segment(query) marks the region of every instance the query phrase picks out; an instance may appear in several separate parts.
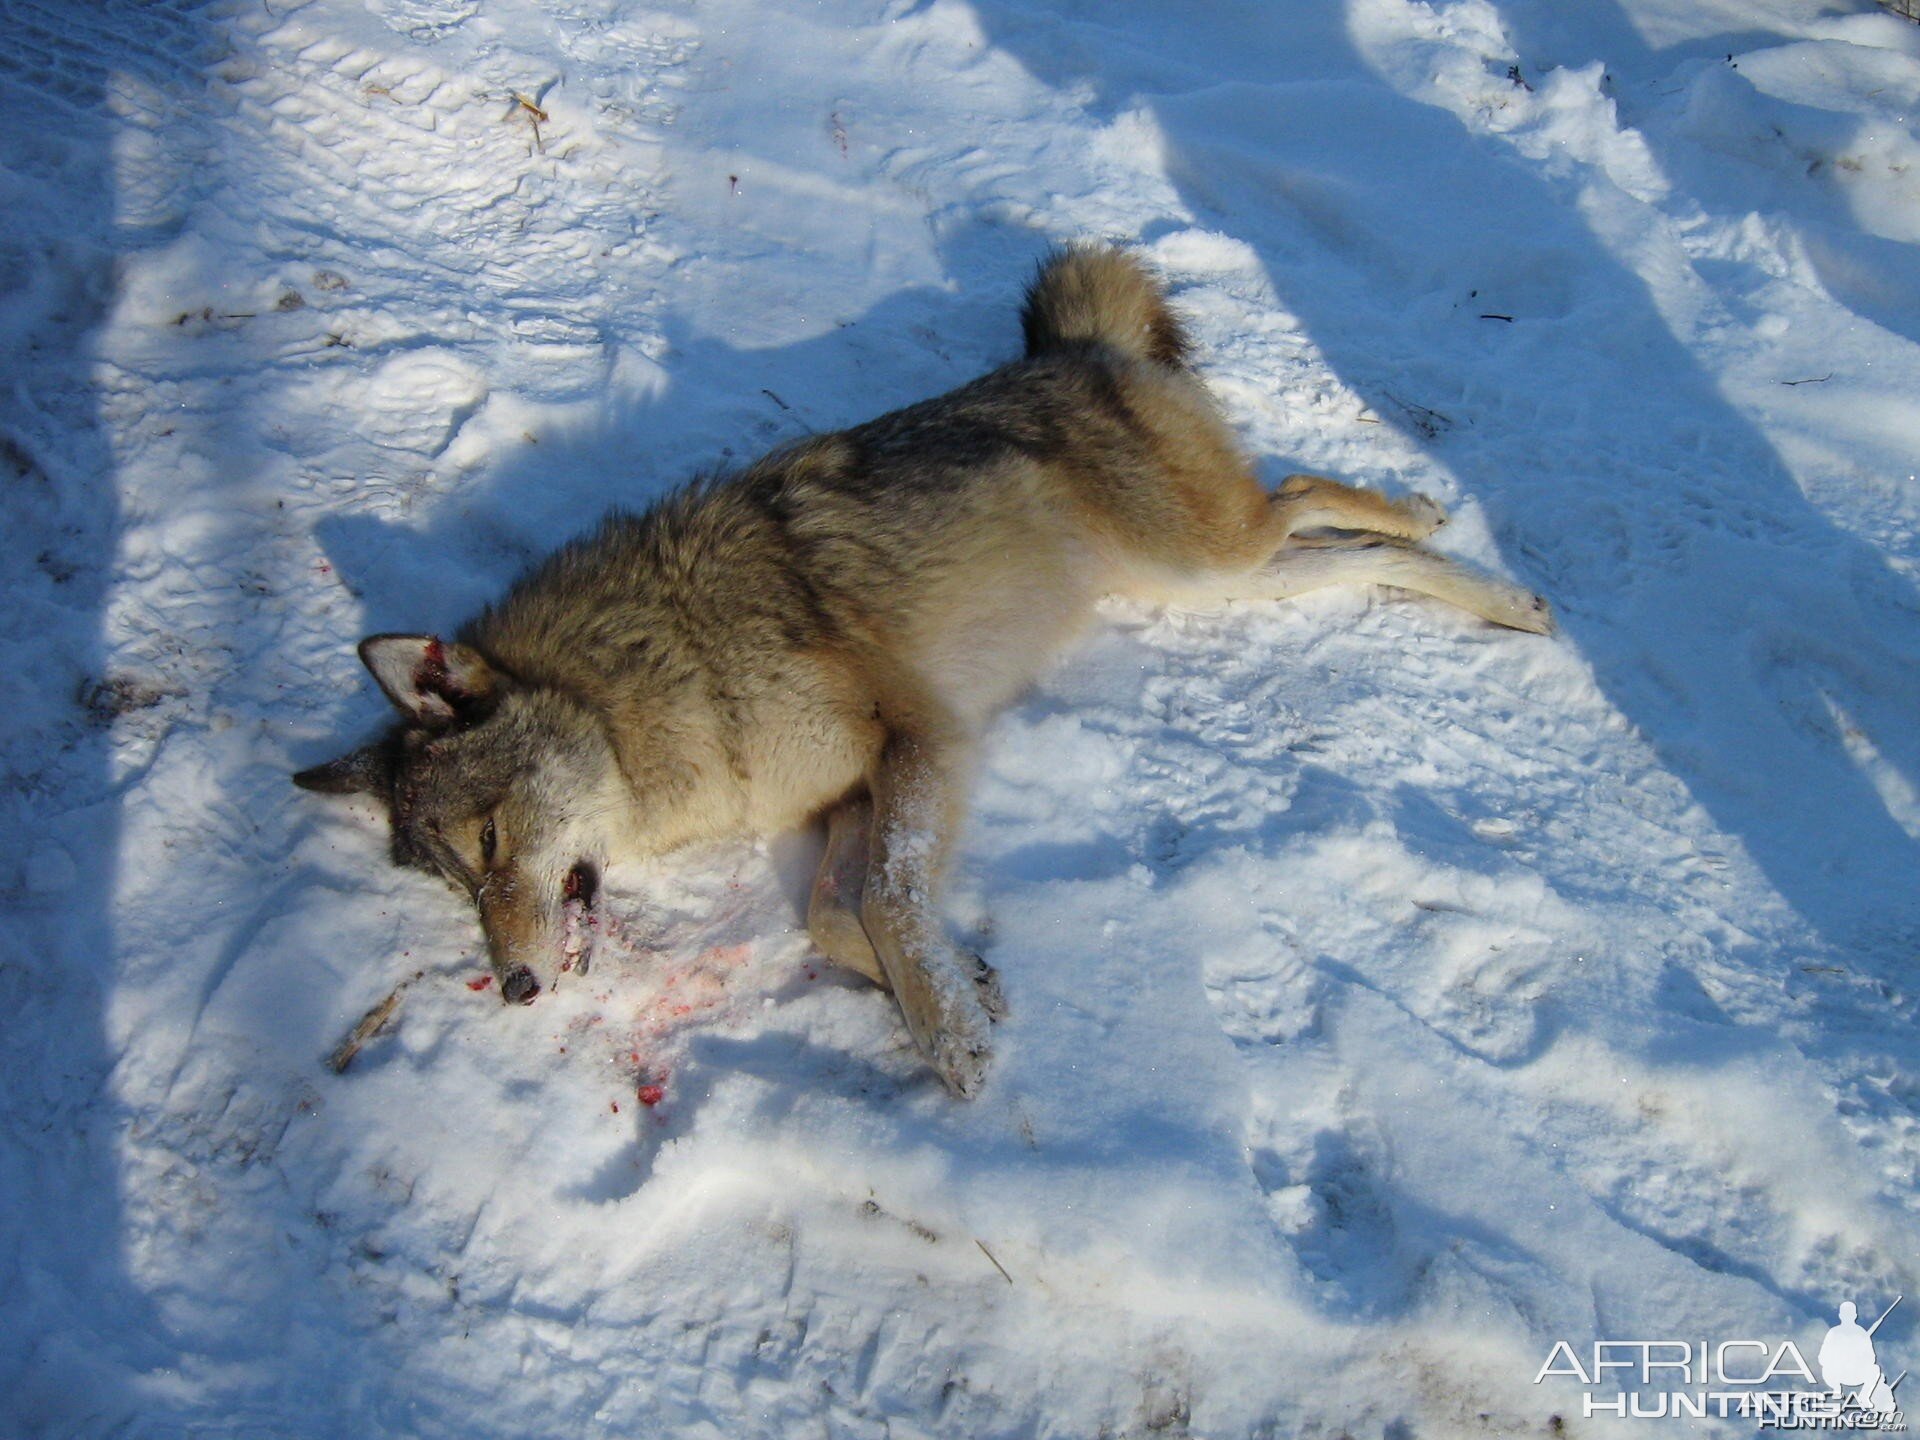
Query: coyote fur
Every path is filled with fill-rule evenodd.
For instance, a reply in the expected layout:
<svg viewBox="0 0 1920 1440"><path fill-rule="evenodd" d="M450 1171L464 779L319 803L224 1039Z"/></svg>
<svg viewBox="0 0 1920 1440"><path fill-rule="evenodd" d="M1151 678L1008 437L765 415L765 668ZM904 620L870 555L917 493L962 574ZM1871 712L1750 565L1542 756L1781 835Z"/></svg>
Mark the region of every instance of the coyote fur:
<svg viewBox="0 0 1920 1440"><path fill-rule="evenodd" d="M1541 598L1421 548L1446 515L1421 495L1399 500L1307 475L1264 490L1189 360L1189 342L1157 283L1139 261L1115 248L1072 246L1045 260L1025 294L1025 357L941 397L781 449L731 476L698 482L640 514L618 512L538 566L451 642L427 635L374 635L359 654L402 718L386 738L294 777L309 790L372 793L387 804L394 861L442 875L476 902L503 1000L525 1004L584 964L585 923L604 864L728 835L775 832L824 819L828 839L807 916L824 955L892 992L913 1039L952 1092L968 1097L982 1084L1002 1003L995 972L950 939L939 910L940 883L965 796L969 757L994 715L1030 685L1111 594L1196 605L1286 598L1335 583L1378 583L1433 596L1507 627L1548 634L1552 615Z"/></svg>

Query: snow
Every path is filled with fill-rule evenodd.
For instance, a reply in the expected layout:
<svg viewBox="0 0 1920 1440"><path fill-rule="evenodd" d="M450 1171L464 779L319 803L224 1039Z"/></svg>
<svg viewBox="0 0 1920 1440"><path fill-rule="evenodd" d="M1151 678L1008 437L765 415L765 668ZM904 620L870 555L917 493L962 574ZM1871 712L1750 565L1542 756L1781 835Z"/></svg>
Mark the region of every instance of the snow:
<svg viewBox="0 0 1920 1440"><path fill-rule="evenodd" d="M1858 0L1366 0L1104 6L1012 0L220 0L1 0L0 95L13 122L0 180L1 475L5 480L0 965L14 994L0 1066L0 1431L29 1436L1220 1437L1600 1433L1574 1381L1533 1382L1557 1340L1758 1337L1814 1351L1843 1298L1870 1316L1920 1287L1920 1050L1912 969L1920 942L1920 205L1920 28ZM1214 615L1113 608L1108 624L997 724L981 761L948 909L958 938L998 967L1011 1011L980 1097L948 1100L881 995L811 954L800 918L814 842L790 836L612 872L592 980L512 1010L482 989L478 928L462 900L386 863L379 818L287 783L381 720L351 645L365 632L453 627L556 542L692 473L949 388L1015 353L1018 287L1047 242L1092 234L1135 242L1169 278L1223 404L1270 479L1306 469L1446 502L1445 547L1549 594L1564 630L1546 642L1413 600L1346 591ZM391 1026L337 1076L323 1061L367 1009L411 976ZM1875 1337L1894 1373L1920 1358L1910 1302Z"/></svg>

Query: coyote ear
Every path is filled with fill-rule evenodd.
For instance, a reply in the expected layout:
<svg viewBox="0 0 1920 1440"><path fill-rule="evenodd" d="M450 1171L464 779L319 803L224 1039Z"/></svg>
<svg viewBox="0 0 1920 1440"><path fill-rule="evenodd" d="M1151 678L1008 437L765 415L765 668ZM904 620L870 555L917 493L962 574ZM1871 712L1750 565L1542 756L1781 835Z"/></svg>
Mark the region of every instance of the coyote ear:
<svg viewBox="0 0 1920 1440"><path fill-rule="evenodd" d="M319 793L341 795L364 793L390 795L393 781L393 747L388 740L379 741L320 765L296 773L292 778L296 786Z"/></svg>
<svg viewBox="0 0 1920 1440"><path fill-rule="evenodd" d="M493 698L499 681L491 666L477 651L458 643L445 643L437 636L385 634L368 637L358 645L360 657L391 701L413 722L431 728L442 728L470 715Z"/></svg>

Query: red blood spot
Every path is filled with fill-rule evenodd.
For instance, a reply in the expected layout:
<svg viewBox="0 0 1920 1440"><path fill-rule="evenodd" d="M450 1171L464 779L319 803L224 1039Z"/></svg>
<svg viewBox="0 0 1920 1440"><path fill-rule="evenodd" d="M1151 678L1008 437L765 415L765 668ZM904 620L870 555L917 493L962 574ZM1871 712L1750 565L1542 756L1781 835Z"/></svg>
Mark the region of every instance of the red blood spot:
<svg viewBox="0 0 1920 1440"><path fill-rule="evenodd" d="M448 690L448 674L443 643L437 636L429 639L415 668L413 679L416 689L425 692L441 693Z"/></svg>
<svg viewBox="0 0 1920 1440"><path fill-rule="evenodd" d="M642 1104L651 1107L658 1105L664 1099L664 1088L656 1083L639 1086L637 1093L637 1097Z"/></svg>
<svg viewBox="0 0 1920 1440"><path fill-rule="evenodd" d="M612 1101L610 1105L611 1112L615 1114L619 1113L620 1108L617 1101Z"/></svg>
<svg viewBox="0 0 1920 1440"><path fill-rule="evenodd" d="M479 992L488 989L493 981L493 976L489 974L484 974L471 979L466 982L467 988L472 991Z"/></svg>

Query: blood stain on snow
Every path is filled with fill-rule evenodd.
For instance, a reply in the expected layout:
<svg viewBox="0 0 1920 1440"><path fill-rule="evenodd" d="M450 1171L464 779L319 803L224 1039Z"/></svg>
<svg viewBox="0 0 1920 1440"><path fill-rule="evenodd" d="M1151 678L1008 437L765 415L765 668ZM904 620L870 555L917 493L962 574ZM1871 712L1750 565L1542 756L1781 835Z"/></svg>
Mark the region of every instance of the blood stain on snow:
<svg viewBox="0 0 1920 1440"><path fill-rule="evenodd" d="M647 1084L639 1087L637 1091L637 1097L642 1104L650 1108L656 1106L663 1100L665 1092L663 1086L656 1084Z"/></svg>
<svg viewBox="0 0 1920 1440"><path fill-rule="evenodd" d="M466 986L470 991L479 992L487 990L493 982L493 976L488 973L466 980Z"/></svg>

